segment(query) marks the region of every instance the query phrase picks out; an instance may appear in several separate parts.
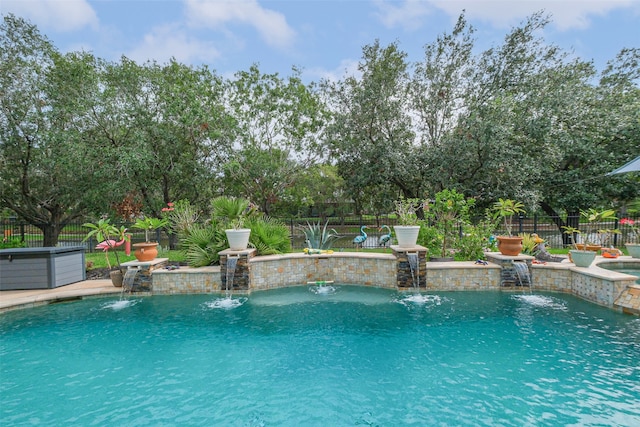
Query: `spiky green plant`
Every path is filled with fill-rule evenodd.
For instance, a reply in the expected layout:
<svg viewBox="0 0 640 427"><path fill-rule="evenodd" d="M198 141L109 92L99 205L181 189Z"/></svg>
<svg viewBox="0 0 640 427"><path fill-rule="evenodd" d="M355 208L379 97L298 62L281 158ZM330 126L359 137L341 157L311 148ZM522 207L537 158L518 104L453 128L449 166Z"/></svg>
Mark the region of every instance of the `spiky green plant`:
<svg viewBox="0 0 640 427"><path fill-rule="evenodd" d="M528 233L521 233L517 235L522 238L522 248L521 253L527 255L535 256L535 248L537 244L534 237Z"/></svg>
<svg viewBox="0 0 640 427"><path fill-rule="evenodd" d="M175 203L172 211L168 215L171 230L180 237L184 237L190 228L194 226L198 221L199 216L196 208L190 204L189 200L180 200Z"/></svg>
<svg viewBox="0 0 640 427"><path fill-rule="evenodd" d="M340 236L335 229L327 230L328 220L323 227L319 220L318 223L311 224L307 221L307 227L302 229L306 239L308 248L326 250L332 247L334 242L340 238Z"/></svg>

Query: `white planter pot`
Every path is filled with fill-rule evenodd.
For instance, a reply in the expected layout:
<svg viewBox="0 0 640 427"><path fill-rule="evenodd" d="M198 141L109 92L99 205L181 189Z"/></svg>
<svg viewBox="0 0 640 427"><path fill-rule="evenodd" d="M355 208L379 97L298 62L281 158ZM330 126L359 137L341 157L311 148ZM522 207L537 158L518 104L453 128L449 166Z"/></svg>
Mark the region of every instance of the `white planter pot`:
<svg viewBox="0 0 640 427"><path fill-rule="evenodd" d="M596 257L597 253L593 251L577 250L569 250L571 259L574 264L579 267L589 267L592 263Z"/></svg>
<svg viewBox="0 0 640 427"><path fill-rule="evenodd" d="M396 225L394 228L399 247L402 248L410 248L415 247L417 242L418 236L420 230L420 226L409 226Z"/></svg>
<svg viewBox="0 0 640 427"><path fill-rule="evenodd" d="M626 244L626 247L630 256L633 258L640 258L640 244Z"/></svg>
<svg viewBox="0 0 640 427"><path fill-rule="evenodd" d="M231 250L238 251L247 250L251 229L229 229L225 230L229 244Z"/></svg>

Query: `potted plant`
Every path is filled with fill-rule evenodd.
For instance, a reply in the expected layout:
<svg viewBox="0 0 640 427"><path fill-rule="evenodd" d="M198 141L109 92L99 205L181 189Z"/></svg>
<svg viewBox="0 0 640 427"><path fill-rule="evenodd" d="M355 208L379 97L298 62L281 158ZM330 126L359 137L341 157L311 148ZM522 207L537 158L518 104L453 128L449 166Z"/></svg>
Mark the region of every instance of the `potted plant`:
<svg viewBox="0 0 640 427"><path fill-rule="evenodd" d="M246 219L253 215L257 211L250 201L245 199L225 196L219 196L212 201L213 219L224 227L230 249L236 251L247 250L251 229L244 227Z"/></svg>
<svg viewBox="0 0 640 427"><path fill-rule="evenodd" d="M640 226L638 225L638 221L628 218L622 218L620 221L620 225L624 225L629 227L631 231L627 234L632 237L632 238L635 243L628 243L625 245L628 251L629 255L635 258L640 258Z"/></svg>
<svg viewBox="0 0 640 427"><path fill-rule="evenodd" d="M415 247L420 229L419 220L416 212L421 207L422 203L418 198L402 198L395 202L396 213L399 221L399 225L394 225L394 229L399 247L406 248Z"/></svg>
<svg viewBox="0 0 640 427"><path fill-rule="evenodd" d="M122 244L129 239L126 233L127 229L122 226L119 228L110 223L110 219L101 219L96 223L86 223L82 226L90 229L82 242L94 237L99 242L96 246L96 249L102 249L105 254L106 261L112 283L116 287L122 286L124 276L121 267L118 252L115 251L117 265L117 269L112 269L108 254L109 249L114 249Z"/></svg>
<svg viewBox="0 0 640 427"><path fill-rule="evenodd" d="M523 203L510 199L501 199L494 203L493 208L495 219L503 221L506 235L500 235L496 237L498 241L498 249L503 255L514 256L519 255L522 250L522 236L515 236L512 234L513 226L513 216L517 214L524 214L525 212Z"/></svg>
<svg viewBox="0 0 640 427"><path fill-rule="evenodd" d="M150 241L150 233L168 225L168 220L164 218L144 217L137 220L132 227L136 229L145 230L145 242L140 243L136 243L132 245L135 249L134 254L137 260L141 262L147 262L156 258L158 251L157 252L158 241Z"/></svg>
<svg viewBox="0 0 640 427"><path fill-rule="evenodd" d="M593 245L594 242L590 240L594 235L598 234L598 226L602 221L611 220L616 220L614 210L605 210L599 211L590 207L589 210L580 210L580 216L583 220L584 228L584 232L574 227L568 226L563 227L565 234L570 234L574 249L569 251L569 255L572 262L579 267L589 267L597 255L597 250L601 247ZM577 244L576 239L577 234L582 236L582 244ZM597 248L596 250L590 249L594 247Z"/></svg>
<svg viewBox="0 0 640 427"><path fill-rule="evenodd" d="M454 190L445 189L436 194L435 200L425 206L425 216L433 221L433 224L437 231L439 244L437 257L431 257L431 261L451 261L455 258L448 256L451 252L450 250L455 241L458 230L461 225L468 223L469 219L469 210L474 204L474 199L465 199L464 195Z"/></svg>

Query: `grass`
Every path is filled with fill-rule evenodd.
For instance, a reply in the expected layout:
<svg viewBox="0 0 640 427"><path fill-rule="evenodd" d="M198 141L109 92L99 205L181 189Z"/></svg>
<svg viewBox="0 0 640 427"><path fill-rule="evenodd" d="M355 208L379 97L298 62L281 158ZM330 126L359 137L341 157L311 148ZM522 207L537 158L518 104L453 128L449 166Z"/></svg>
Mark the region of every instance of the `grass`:
<svg viewBox="0 0 640 427"><path fill-rule="evenodd" d="M85 253L85 261L88 263L92 262L92 267L88 269L107 268L107 264L105 254L102 252L94 252L92 253ZM184 256L182 251L176 250L166 250L160 249L157 257L168 258L170 262L184 262ZM129 256L125 255L124 250L118 251L118 256L121 263L132 261L136 259L133 253ZM111 250L108 253L110 263L112 267L117 265L116 256Z"/></svg>

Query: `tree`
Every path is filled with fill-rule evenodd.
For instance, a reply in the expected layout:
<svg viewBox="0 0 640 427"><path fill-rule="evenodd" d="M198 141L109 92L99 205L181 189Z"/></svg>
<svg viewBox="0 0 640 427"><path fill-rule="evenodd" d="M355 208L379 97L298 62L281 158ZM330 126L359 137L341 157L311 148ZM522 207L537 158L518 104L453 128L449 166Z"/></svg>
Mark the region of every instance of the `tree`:
<svg viewBox="0 0 640 427"><path fill-rule="evenodd" d="M326 100L333 115L333 119L327 130L327 145L332 157L336 162L350 194L356 203L356 208L359 213L366 198L391 184L397 192L409 198L416 197L421 193L420 166L416 162L414 141L415 135L412 129L407 104L408 67L405 53L400 50L395 42L383 48L377 40L374 44L363 47L363 57L358 67L361 77L349 76L338 82L324 81L322 85Z"/></svg>
<svg viewBox="0 0 640 427"><path fill-rule="evenodd" d="M103 190L105 182L94 176L92 171L96 158L88 143L88 134L84 119L88 112L84 97L95 85L95 60L92 55L84 53L61 55L47 39L39 33L36 27L19 18L8 14L0 27L0 153L0 201L24 220L42 230L44 237L43 246L55 246L60 232L67 223L82 216L88 209L87 201L97 197Z"/></svg>
<svg viewBox="0 0 640 427"><path fill-rule="evenodd" d="M151 63L140 65L124 57L117 63L111 63L106 66L102 75L104 90L99 95L99 106L95 115L95 128L99 130L99 139L103 152L107 153L123 179L121 184L125 194L134 191L141 195L147 214L159 215L161 208L173 200L184 198L206 207L208 198L214 194L211 183L219 170L215 167L227 159L230 148L230 130L233 124L226 113L223 102L223 81L205 67L196 69L179 64L172 60L166 65Z"/></svg>
<svg viewBox="0 0 640 427"><path fill-rule="evenodd" d="M237 147L241 147L225 167L225 180L228 187L237 189L240 195L256 202L266 214L270 213L272 205L281 201L287 190L295 184L301 172L322 158L317 141L325 119L325 112L323 106L313 88L305 86L300 79L298 71L294 69L292 75L286 79L282 79L276 74L264 74L254 65L247 71L237 73L229 88L229 104L238 127L235 142Z"/></svg>

